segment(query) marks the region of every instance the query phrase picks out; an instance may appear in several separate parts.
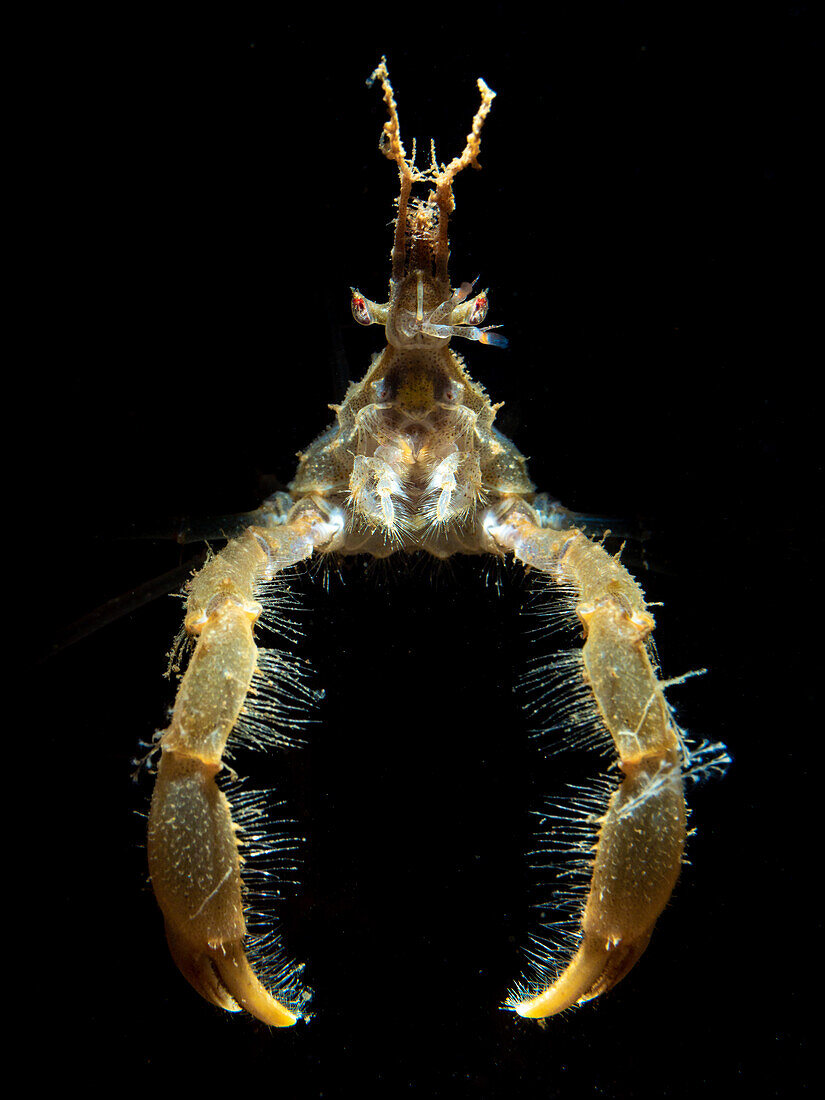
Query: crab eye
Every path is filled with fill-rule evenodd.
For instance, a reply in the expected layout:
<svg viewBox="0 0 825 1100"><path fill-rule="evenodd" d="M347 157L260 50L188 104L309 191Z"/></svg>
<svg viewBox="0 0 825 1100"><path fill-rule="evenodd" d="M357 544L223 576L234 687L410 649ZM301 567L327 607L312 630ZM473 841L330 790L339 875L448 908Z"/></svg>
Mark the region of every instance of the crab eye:
<svg viewBox="0 0 825 1100"><path fill-rule="evenodd" d="M475 297L471 303L471 309L467 317L466 323L472 326L476 326L482 322L486 316L488 309L488 300L486 290Z"/></svg>
<svg viewBox="0 0 825 1100"><path fill-rule="evenodd" d="M354 319L361 325L368 326L374 323L374 318L372 312L372 303L365 298L356 290L352 287L352 292L351 307Z"/></svg>

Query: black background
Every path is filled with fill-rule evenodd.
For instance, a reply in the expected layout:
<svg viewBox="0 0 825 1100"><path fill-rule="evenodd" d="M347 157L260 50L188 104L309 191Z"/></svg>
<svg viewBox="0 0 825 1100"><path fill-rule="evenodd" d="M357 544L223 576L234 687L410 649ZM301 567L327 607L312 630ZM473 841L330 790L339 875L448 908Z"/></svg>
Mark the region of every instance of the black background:
<svg viewBox="0 0 825 1100"><path fill-rule="evenodd" d="M808 4L668 6L665 14L626 4L554 5L539 24L525 4L436 9L355 7L182 27L127 19L47 27L32 48L29 101L36 107L24 281L34 308L22 372L32 469L25 512L35 530L40 654L27 727L39 730L37 821L22 834L37 876L38 1006L48 1022L49 1072L213 1083L220 1075L287 1097L344 1095L356 1089L392 1096L692 1096L700 1089L793 1096L808 1082L802 991L811 983L806 951L820 936L808 913L818 663L802 642L818 596L804 577L819 499L813 368L814 173L813 72L822 59ZM168 594L127 610L129 593L149 579L196 562L200 548L173 541L180 522L248 510L291 477L295 453L329 422L328 410L380 346L380 329L360 330L349 317L349 285L380 301L385 295L396 177L375 146L385 116L379 92L363 82L386 52L406 140L434 138L444 160L459 152L476 106L479 74L499 93L483 135L481 172L459 178L452 230L453 283L480 274L511 347L459 349L501 410L500 424L530 458L534 481L574 510L615 519L647 540L629 539L624 559L660 608L657 641L665 675L709 669L671 695L680 719L694 735L727 742L736 761L725 781L696 791L689 863L643 961L612 994L541 1029L499 1009L531 926L530 812L569 772L532 745L512 686L530 652L520 611L531 590L518 570L470 559L444 565L346 563L323 584L302 578L303 646L328 694L306 750L241 765L286 798L305 844L300 886L282 906L286 928L316 993L312 1023L281 1033L210 1008L176 974L146 877L142 819L152 783L129 779L137 743L163 724L173 688L161 678L181 608ZM95 632L69 645L76 621L118 597L114 615L92 615Z"/></svg>

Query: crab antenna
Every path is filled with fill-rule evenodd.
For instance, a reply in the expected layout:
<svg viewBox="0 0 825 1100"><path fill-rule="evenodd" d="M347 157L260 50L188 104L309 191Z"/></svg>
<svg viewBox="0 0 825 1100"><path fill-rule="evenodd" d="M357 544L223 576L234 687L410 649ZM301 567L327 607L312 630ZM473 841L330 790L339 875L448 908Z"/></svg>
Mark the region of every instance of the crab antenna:
<svg viewBox="0 0 825 1100"><path fill-rule="evenodd" d="M455 177L469 165L479 169L480 133L496 94L480 77L477 82L481 98L481 104L473 119L463 152L444 167L438 165L431 145L431 166L424 172L414 166L414 157L408 162L401 138L397 107L392 86L389 80L386 58L382 57L379 65L367 81L368 87L380 79L389 116L383 127L380 148L386 157L397 164L400 178L400 191L397 203L398 210L392 254L392 280L397 281L404 277L406 261L406 239L408 232L408 207L413 182L429 182L435 187L428 200L418 209L419 219L431 224L434 219L432 208L434 204L438 206L437 233L430 246L435 278L447 283L449 253L448 230L449 216L456 207L451 186ZM413 233L420 246L419 234Z"/></svg>
<svg viewBox="0 0 825 1100"><path fill-rule="evenodd" d="M439 206L438 239L435 255L435 278L448 280L447 268L449 256L448 227L449 216L456 207L452 190L452 182L459 173L470 164L477 169L481 167L477 159L480 148L480 134L485 120L490 111L496 93L490 89L483 79L478 78L477 85L482 98L480 106L473 119L471 131L467 136L465 147L459 157L454 158L435 180L435 199Z"/></svg>
<svg viewBox="0 0 825 1100"><path fill-rule="evenodd" d="M379 65L367 80L367 85L371 87L377 78L381 81L383 96L390 117L384 124L379 147L387 158L395 161L398 167L400 180L400 193L397 201L398 211L395 227L395 234L391 257L392 266L391 277L396 281L403 278L406 258L406 246L405 239L407 219L407 209L412 186L415 179L411 164L407 162L406 155L401 139L397 107L392 86L390 82L386 62L386 57L382 57Z"/></svg>

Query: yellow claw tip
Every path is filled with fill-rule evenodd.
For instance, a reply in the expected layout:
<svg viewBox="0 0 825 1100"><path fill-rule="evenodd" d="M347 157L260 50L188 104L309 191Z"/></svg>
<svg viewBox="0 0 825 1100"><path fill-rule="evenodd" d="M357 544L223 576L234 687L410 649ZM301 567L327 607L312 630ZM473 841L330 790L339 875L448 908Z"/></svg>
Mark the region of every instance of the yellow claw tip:
<svg viewBox="0 0 825 1100"><path fill-rule="evenodd" d="M553 984L536 996L513 1006L515 1012L523 1018L542 1019L559 1013L573 1006L595 998L611 989L626 975L645 950L653 929L653 924L629 942L612 943L596 936L586 937L566 968Z"/></svg>
<svg viewBox="0 0 825 1100"><path fill-rule="evenodd" d="M252 970L241 943L237 941L223 946L219 954L210 952L210 960L221 983L229 996L238 1006L266 1024L276 1027L290 1027L298 1022L301 1016L288 1008L275 998L263 985Z"/></svg>
<svg viewBox="0 0 825 1100"><path fill-rule="evenodd" d="M263 985L253 971L246 956L241 941L228 942L219 947L197 948L171 933L167 922L167 937L173 959L184 976L198 993L211 1004L230 1012L246 1011L266 1024L276 1027L292 1027L302 1017L277 1000Z"/></svg>

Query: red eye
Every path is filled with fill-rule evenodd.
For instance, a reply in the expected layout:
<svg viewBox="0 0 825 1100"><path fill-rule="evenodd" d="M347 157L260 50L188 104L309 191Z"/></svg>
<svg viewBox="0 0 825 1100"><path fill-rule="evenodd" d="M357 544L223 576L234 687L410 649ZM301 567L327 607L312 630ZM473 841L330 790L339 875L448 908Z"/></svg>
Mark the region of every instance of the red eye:
<svg viewBox="0 0 825 1100"><path fill-rule="evenodd" d="M360 324L367 326L373 324L373 319L369 303L362 295L355 291L352 294L351 306L354 319Z"/></svg>
<svg viewBox="0 0 825 1100"><path fill-rule="evenodd" d="M472 309L467 319L467 323L472 326L476 326L482 322L486 316L488 308L488 301L486 292L483 292L475 298Z"/></svg>

